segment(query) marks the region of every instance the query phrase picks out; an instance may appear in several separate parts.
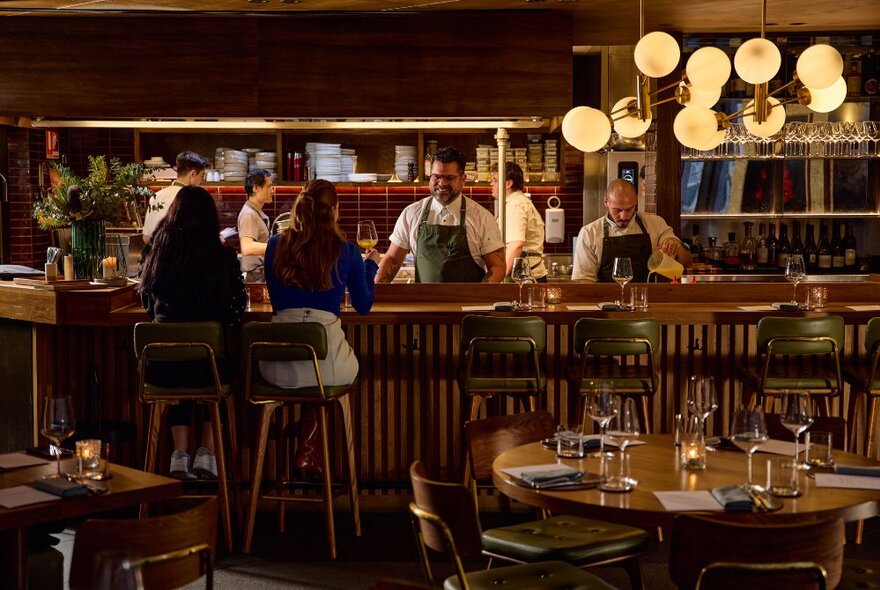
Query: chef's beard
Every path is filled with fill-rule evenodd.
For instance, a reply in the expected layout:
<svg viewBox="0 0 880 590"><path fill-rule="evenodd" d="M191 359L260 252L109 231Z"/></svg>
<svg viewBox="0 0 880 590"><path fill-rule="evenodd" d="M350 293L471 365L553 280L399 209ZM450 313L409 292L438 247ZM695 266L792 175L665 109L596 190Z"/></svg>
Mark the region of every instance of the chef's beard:
<svg viewBox="0 0 880 590"><path fill-rule="evenodd" d="M435 187L431 189L431 193L434 199L438 201L442 205L446 205L451 202L455 200L461 193L453 193L451 189L447 192L445 191L441 191L439 187Z"/></svg>

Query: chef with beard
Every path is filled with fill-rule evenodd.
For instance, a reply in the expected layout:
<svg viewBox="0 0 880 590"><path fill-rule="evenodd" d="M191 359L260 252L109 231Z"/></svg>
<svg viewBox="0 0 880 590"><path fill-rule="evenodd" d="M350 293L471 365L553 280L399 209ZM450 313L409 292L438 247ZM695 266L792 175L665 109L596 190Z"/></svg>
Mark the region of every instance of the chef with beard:
<svg viewBox="0 0 880 590"><path fill-rule="evenodd" d="M390 247L382 259L375 279L377 283L390 283L401 267L407 254L411 251L415 258L416 281L426 283L459 282L483 282L500 283L505 275L504 245L498 226L492 213L461 193L466 180L464 155L453 147L444 147L432 155L429 187L431 195L406 207L398 218L390 238Z"/></svg>

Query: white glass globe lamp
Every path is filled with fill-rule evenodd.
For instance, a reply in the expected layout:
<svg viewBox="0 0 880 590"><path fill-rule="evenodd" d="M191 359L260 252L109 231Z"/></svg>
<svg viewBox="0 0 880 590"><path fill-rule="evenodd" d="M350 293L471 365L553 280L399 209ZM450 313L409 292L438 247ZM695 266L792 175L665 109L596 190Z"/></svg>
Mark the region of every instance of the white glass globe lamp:
<svg viewBox="0 0 880 590"><path fill-rule="evenodd" d="M826 113L836 109L844 102L847 92L847 88L846 83L843 77L839 77L833 84L826 88L817 89L810 87L806 88L810 93L811 100L806 106L814 112Z"/></svg>
<svg viewBox="0 0 880 590"><path fill-rule="evenodd" d="M611 122L607 115L601 111L590 107L580 106L572 109L564 116L562 124L562 133L567 142L579 150L586 152L595 152L605 146L610 138L611 132Z"/></svg>
<svg viewBox="0 0 880 590"><path fill-rule="evenodd" d="M702 47L692 54L688 60L686 66L687 77L692 86L707 89L721 88L730 79L731 69L730 59L724 51L716 47Z"/></svg>
<svg viewBox="0 0 880 590"><path fill-rule="evenodd" d="M779 49L769 40L762 38L753 38L742 44L737 51L734 57L734 66L738 76L748 84L759 84L770 81L779 70L781 63L781 55Z"/></svg>
<svg viewBox="0 0 880 590"><path fill-rule="evenodd" d="M641 38L635 47L634 60L639 70L644 74L653 78L658 78L668 75L678 66L680 58L680 49L675 39L666 32L656 31L648 34Z"/></svg>
<svg viewBox="0 0 880 590"><path fill-rule="evenodd" d="M630 138L637 138L644 134L648 129L652 121L652 117L650 112L646 113L646 119L643 121L639 119L637 113L627 114L625 116L626 111L622 110L618 113L612 114L612 118L615 119L613 125L614 129L621 137ZM636 97L626 97L616 102L611 111L613 113L630 105L636 103Z"/></svg>
<svg viewBox="0 0 880 590"><path fill-rule="evenodd" d="M709 108L713 106L719 101L721 94L721 87L714 88L700 87L693 85L687 86L682 82L679 87L686 87L689 95L689 99L684 104L688 106L703 106Z"/></svg>
<svg viewBox="0 0 880 590"><path fill-rule="evenodd" d="M836 82L842 75L844 64L841 55L835 48L825 44L817 44L806 49L798 58L796 68L798 79L807 87L811 89L822 89L827 88Z"/></svg>
<svg viewBox="0 0 880 590"><path fill-rule="evenodd" d="M718 129L712 137L704 143L700 143L695 149L702 151L709 151L714 149L722 143L726 137L727 131L726 129Z"/></svg>
<svg viewBox="0 0 880 590"><path fill-rule="evenodd" d="M676 115L673 126L674 133L679 142L688 147L695 149L703 149L699 146L708 144L715 135L717 130L717 120L713 111L708 108L700 106L686 106Z"/></svg>
<svg viewBox="0 0 880 590"><path fill-rule="evenodd" d="M766 138L776 134L781 130L785 122L786 118L784 106L781 106L778 100L773 97L768 97L767 100L774 108L768 109L767 118L764 122L758 123L755 119L754 114L748 114L743 117L743 123L747 130L753 135ZM749 113L754 105L754 101L750 101L746 107L746 112Z"/></svg>

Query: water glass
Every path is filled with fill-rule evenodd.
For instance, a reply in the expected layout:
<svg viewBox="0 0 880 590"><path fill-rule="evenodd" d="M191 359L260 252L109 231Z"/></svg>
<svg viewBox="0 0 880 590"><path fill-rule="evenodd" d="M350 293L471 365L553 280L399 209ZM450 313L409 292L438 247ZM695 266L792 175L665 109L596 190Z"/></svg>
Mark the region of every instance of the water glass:
<svg viewBox="0 0 880 590"><path fill-rule="evenodd" d="M601 482L598 487L601 491L619 493L632 491L638 482L631 478L630 459L630 454L622 452L610 453L602 453L600 467Z"/></svg>
<svg viewBox="0 0 880 590"><path fill-rule="evenodd" d="M635 310L646 310L648 307L648 295L646 286L632 286L631 290L630 307Z"/></svg>
<svg viewBox="0 0 880 590"><path fill-rule="evenodd" d="M352 310L353 308L351 303L350 294L347 287L344 292L343 304L342 309L345 310Z"/></svg>
<svg viewBox="0 0 880 590"><path fill-rule="evenodd" d="M536 309L541 309L546 308L546 289L540 285L532 285L529 290L529 303L531 308Z"/></svg>
<svg viewBox="0 0 880 590"><path fill-rule="evenodd" d="M812 431L808 431L806 435L806 464L817 467L832 467L834 464L833 451L833 434L830 432Z"/></svg>
<svg viewBox="0 0 880 590"><path fill-rule="evenodd" d="M584 454L582 427L581 425L560 425L557 430L557 456L563 458L583 458Z"/></svg>
<svg viewBox="0 0 880 590"><path fill-rule="evenodd" d="M800 495L798 484L798 462L789 457L774 457L767 460L767 473L766 488L772 495L780 497L796 497Z"/></svg>
<svg viewBox="0 0 880 590"><path fill-rule="evenodd" d="M811 286L807 291L806 307L809 309L815 309L820 310L825 307L827 300L827 287L819 286Z"/></svg>

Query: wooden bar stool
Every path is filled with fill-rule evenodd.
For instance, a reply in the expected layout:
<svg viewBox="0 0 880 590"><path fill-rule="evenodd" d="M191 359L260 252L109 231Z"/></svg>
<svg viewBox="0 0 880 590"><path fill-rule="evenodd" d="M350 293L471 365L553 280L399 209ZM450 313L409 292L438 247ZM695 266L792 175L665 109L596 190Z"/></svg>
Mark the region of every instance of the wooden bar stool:
<svg viewBox="0 0 880 590"><path fill-rule="evenodd" d="M874 450L877 416L877 409L876 400L880 395L880 333L880 318L874 318L868 321L865 338L865 348L869 356L866 363L853 358L844 368L844 380L851 385L849 408L847 416L849 427L849 438L853 453L856 449L855 425L858 408L858 394L865 396L866 420L864 444L864 454L870 457Z"/></svg>
<svg viewBox="0 0 880 590"><path fill-rule="evenodd" d="M143 322L135 325L134 334L135 349L139 362L139 377L138 394L141 402L151 406L144 471L155 472L160 430L164 419L166 407L185 401L208 405L217 461L217 481L221 507L221 515L227 549L233 551L232 522L224 431L221 418L220 403L226 404L231 461L232 479L236 510L240 513L238 497L239 477L235 409L230 384L221 382L215 358L224 352L224 335L222 326L215 322L156 323ZM147 367L150 362L171 363L208 362L213 377L212 383L201 386L167 387L147 382Z"/></svg>
<svg viewBox="0 0 880 590"><path fill-rule="evenodd" d="M348 490L354 522L355 534L360 537L361 531L354 446L354 437L349 394L355 389L355 385L324 386L318 361L326 358L328 353L326 329L318 322L288 323L247 322L243 328L243 345L247 353L245 388L247 398L250 403L261 406L258 436L255 444L249 509L246 520L243 552L250 553L258 502L261 498L279 502L299 501L296 497L285 495L261 495L261 483L270 423L275 410L289 404L301 403L317 406L319 413L319 429L321 438L322 480L322 493L331 559L336 557L335 527L332 502L333 496L328 434L328 407L338 403L342 413L349 478ZM292 388L277 387L264 380L259 369L259 361L311 361L317 385Z"/></svg>

